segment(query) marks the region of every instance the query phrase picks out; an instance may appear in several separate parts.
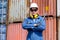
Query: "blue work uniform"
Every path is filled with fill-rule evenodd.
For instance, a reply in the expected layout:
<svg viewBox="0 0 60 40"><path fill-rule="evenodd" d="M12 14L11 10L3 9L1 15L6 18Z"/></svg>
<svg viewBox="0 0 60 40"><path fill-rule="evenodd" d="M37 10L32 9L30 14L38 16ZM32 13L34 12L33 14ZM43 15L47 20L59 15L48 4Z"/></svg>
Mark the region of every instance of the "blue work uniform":
<svg viewBox="0 0 60 40"><path fill-rule="evenodd" d="M43 37L42 33L44 29L45 31L46 25L44 18L40 16L37 17L39 18L33 19L29 17L24 20L22 24L23 29L29 30L28 31L27 39L25 40L43 40ZM39 24L36 28L34 25L34 24Z"/></svg>

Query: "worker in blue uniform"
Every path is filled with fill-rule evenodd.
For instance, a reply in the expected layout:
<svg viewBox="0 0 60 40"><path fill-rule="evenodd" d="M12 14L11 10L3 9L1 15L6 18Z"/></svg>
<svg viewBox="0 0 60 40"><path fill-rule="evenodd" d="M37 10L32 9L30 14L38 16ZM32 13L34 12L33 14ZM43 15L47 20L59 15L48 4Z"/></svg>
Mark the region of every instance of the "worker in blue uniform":
<svg viewBox="0 0 60 40"><path fill-rule="evenodd" d="M44 29L45 31L46 26L45 19L43 17L39 16L38 12L36 11L38 11L38 7L36 3L32 3L30 7L30 15L29 13L30 16L25 19L22 24L23 29L29 30L28 31L27 39L25 40L43 40L43 35L42 34Z"/></svg>

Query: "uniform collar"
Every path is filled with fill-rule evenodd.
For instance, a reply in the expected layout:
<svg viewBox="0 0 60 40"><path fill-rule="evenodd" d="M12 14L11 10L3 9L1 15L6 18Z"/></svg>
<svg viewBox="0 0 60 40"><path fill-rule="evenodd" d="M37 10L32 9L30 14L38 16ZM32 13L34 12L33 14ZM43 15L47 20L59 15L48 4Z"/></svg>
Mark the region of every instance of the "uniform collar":
<svg viewBox="0 0 60 40"><path fill-rule="evenodd" d="M33 19L34 18L28 17L29 19ZM39 15L38 17L35 19L39 19Z"/></svg>

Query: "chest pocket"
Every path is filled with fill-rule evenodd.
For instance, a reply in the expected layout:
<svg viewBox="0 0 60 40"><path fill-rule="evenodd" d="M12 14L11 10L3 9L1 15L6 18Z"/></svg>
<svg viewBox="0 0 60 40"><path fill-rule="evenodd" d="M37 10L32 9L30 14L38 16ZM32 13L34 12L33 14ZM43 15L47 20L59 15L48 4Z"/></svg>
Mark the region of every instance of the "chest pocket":
<svg viewBox="0 0 60 40"><path fill-rule="evenodd" d="M27 20L29 21L26 23L31 24L34 22L32 20Z"/></svg>
<svg viewBox="0 0 60 40"><path fill-rule="evenodd" d="M38 18L35 23L37 24L41 22L40 21Z"/></svg>
<svg viewBox="0 0 60 40"><path fill-rule="evenodd" d="M31 24L36 24L40 23L40 20L39 19L35 19L35 21L33 20L28 20L28 22L26 23Z"/></svg>

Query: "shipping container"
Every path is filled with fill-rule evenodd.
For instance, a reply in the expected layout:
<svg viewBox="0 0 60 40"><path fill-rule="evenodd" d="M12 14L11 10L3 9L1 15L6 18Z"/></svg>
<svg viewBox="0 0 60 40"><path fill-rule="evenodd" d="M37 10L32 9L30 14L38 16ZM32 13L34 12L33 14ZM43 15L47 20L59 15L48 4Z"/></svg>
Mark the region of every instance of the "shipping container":
<svg viewBox="0 0 60 40"><path fill-rule="evenodd" d="M6 40L6 25L4 24L0 24L0 40Z"/></svg>
<svg viewBox="0 0 60 40"><path fill-rule="evenodd" d="M12 24L9 24L7 30L7 40L26 40L27 32L26 30L22 29L21 24L22 23L16 23Z"/></svg>
<svg viewBox="0 0 60 40"><path fill-rule="evenodd" d="M7 40L26 40L27 34L28 33L27 30L22 29L22 26L21 23L14 23L14 24L10 24L8 25L8 28L7 28L8 30L7 30ZM48 20L46 19L46 30L44 31L43 36L44 36L44 40L56 40L56 31L55 30L57 29L55 27L57 26L55 24L56 24L56 21L55 18L54 19L53 18L48 18ZM48 22L49 21L49 22ZM54 26L54 27L53 27Z"/></svg>
<svg viewBox="0 0 60 40"><path fill-rule="evenodd" d="M60 0L57 0L57 39L60 40Z"/></svg>
<svg viewBox="0 0 60 40"><path fill-rule="evenodd" d="M7 29L6 25L7 13L7 0L0 0L0 40L6 40L6 27Z"/></svg>
<svg viewBox="0 0 60 40"><path fill-rule="evenodd" d="M5 0L0 0L0 23L6 23L7 15L7 1Z"/></svg>
<svg viewBox="0 0 60 40"><path fill-rule="evenodd" d="M25 15L29 13L29 8L28 10L29 7L27 3L28 0L9 0L8 3L9 1L8 13L9 17L8 15L8 20L10 23L15 22L19 22L24 20L24 18L26 18L27 15ZM23 16L24 16L25 17L23 17Z"/></svg>
<svg viewBox="0 0 60 40"><path fill-rule="evenodd" d="M57 0L57 16L60 16L60 0Z"/></svg>
<svg viewBox="0 0 60 40"><path fill-rule="evenodd" d="M58 24L57 28L58 30L57 31L58 33L57 38L58 36L58 40L60 40L60 17L58 18L57 19L57 26Z"/></svg>
<svg viewBox="0 0 60 40"><path fill-rule="evenodd" d="M19 20L21 21L21 20L23 21L25 17L26 18L27 12L25 16L25 12L28 11L29 14L29 11L24 9L24 8L28 8L29 9L29 6L26 5L29 5L34 2L38 4L39 8L38 12L39 12L39 14L40 16L45 16L46 15L45 20L46 20L46 30L43 33L44 40L56 40L57 37L56 37L56 0L9 0L9 11L8 14L9 14L9 20L8 20L10 22L18 21ZM7 28L7 40L26 40L26 38L28 33L27 30L25 30L22 28L22 25L21 25L22 23L13 23L8 25L8 28ZM21 10L17 10L18 8L21 8ZM22 7L17 5L23 5ZM24 4L24 2L29 4ZM23 17L23 20L22 19L21 17ZM18 11L15 13L15 11ZM29 2L31 2L29 3ZM16 7L14 8L14 7ZM15 9L15 8L17 8ZM20 13L20 12L22 12ZM20 15L22 15L20 16ZM21 3L22 2L22 3ZM23 6L24 6L24 7ZM23 7L23 8L22 8ZM12 8L13 8L13 9ZM13 10L13 11L12 10ZM14 16L15 15L15 16ZM14 19L15 18L15 19Z"/></svg>
<svg viewBox="0 0 60 40"><path fill-rule="evenodd" d="M43 15L50 16L45 19L46 21L46 30L43 32L44 40L57 40L56 37L57 39L56 34L56 0L32 0L32 2L34 2L38 4L39 6L39 11L37 11L41 14L39 15Z"/></svg>

